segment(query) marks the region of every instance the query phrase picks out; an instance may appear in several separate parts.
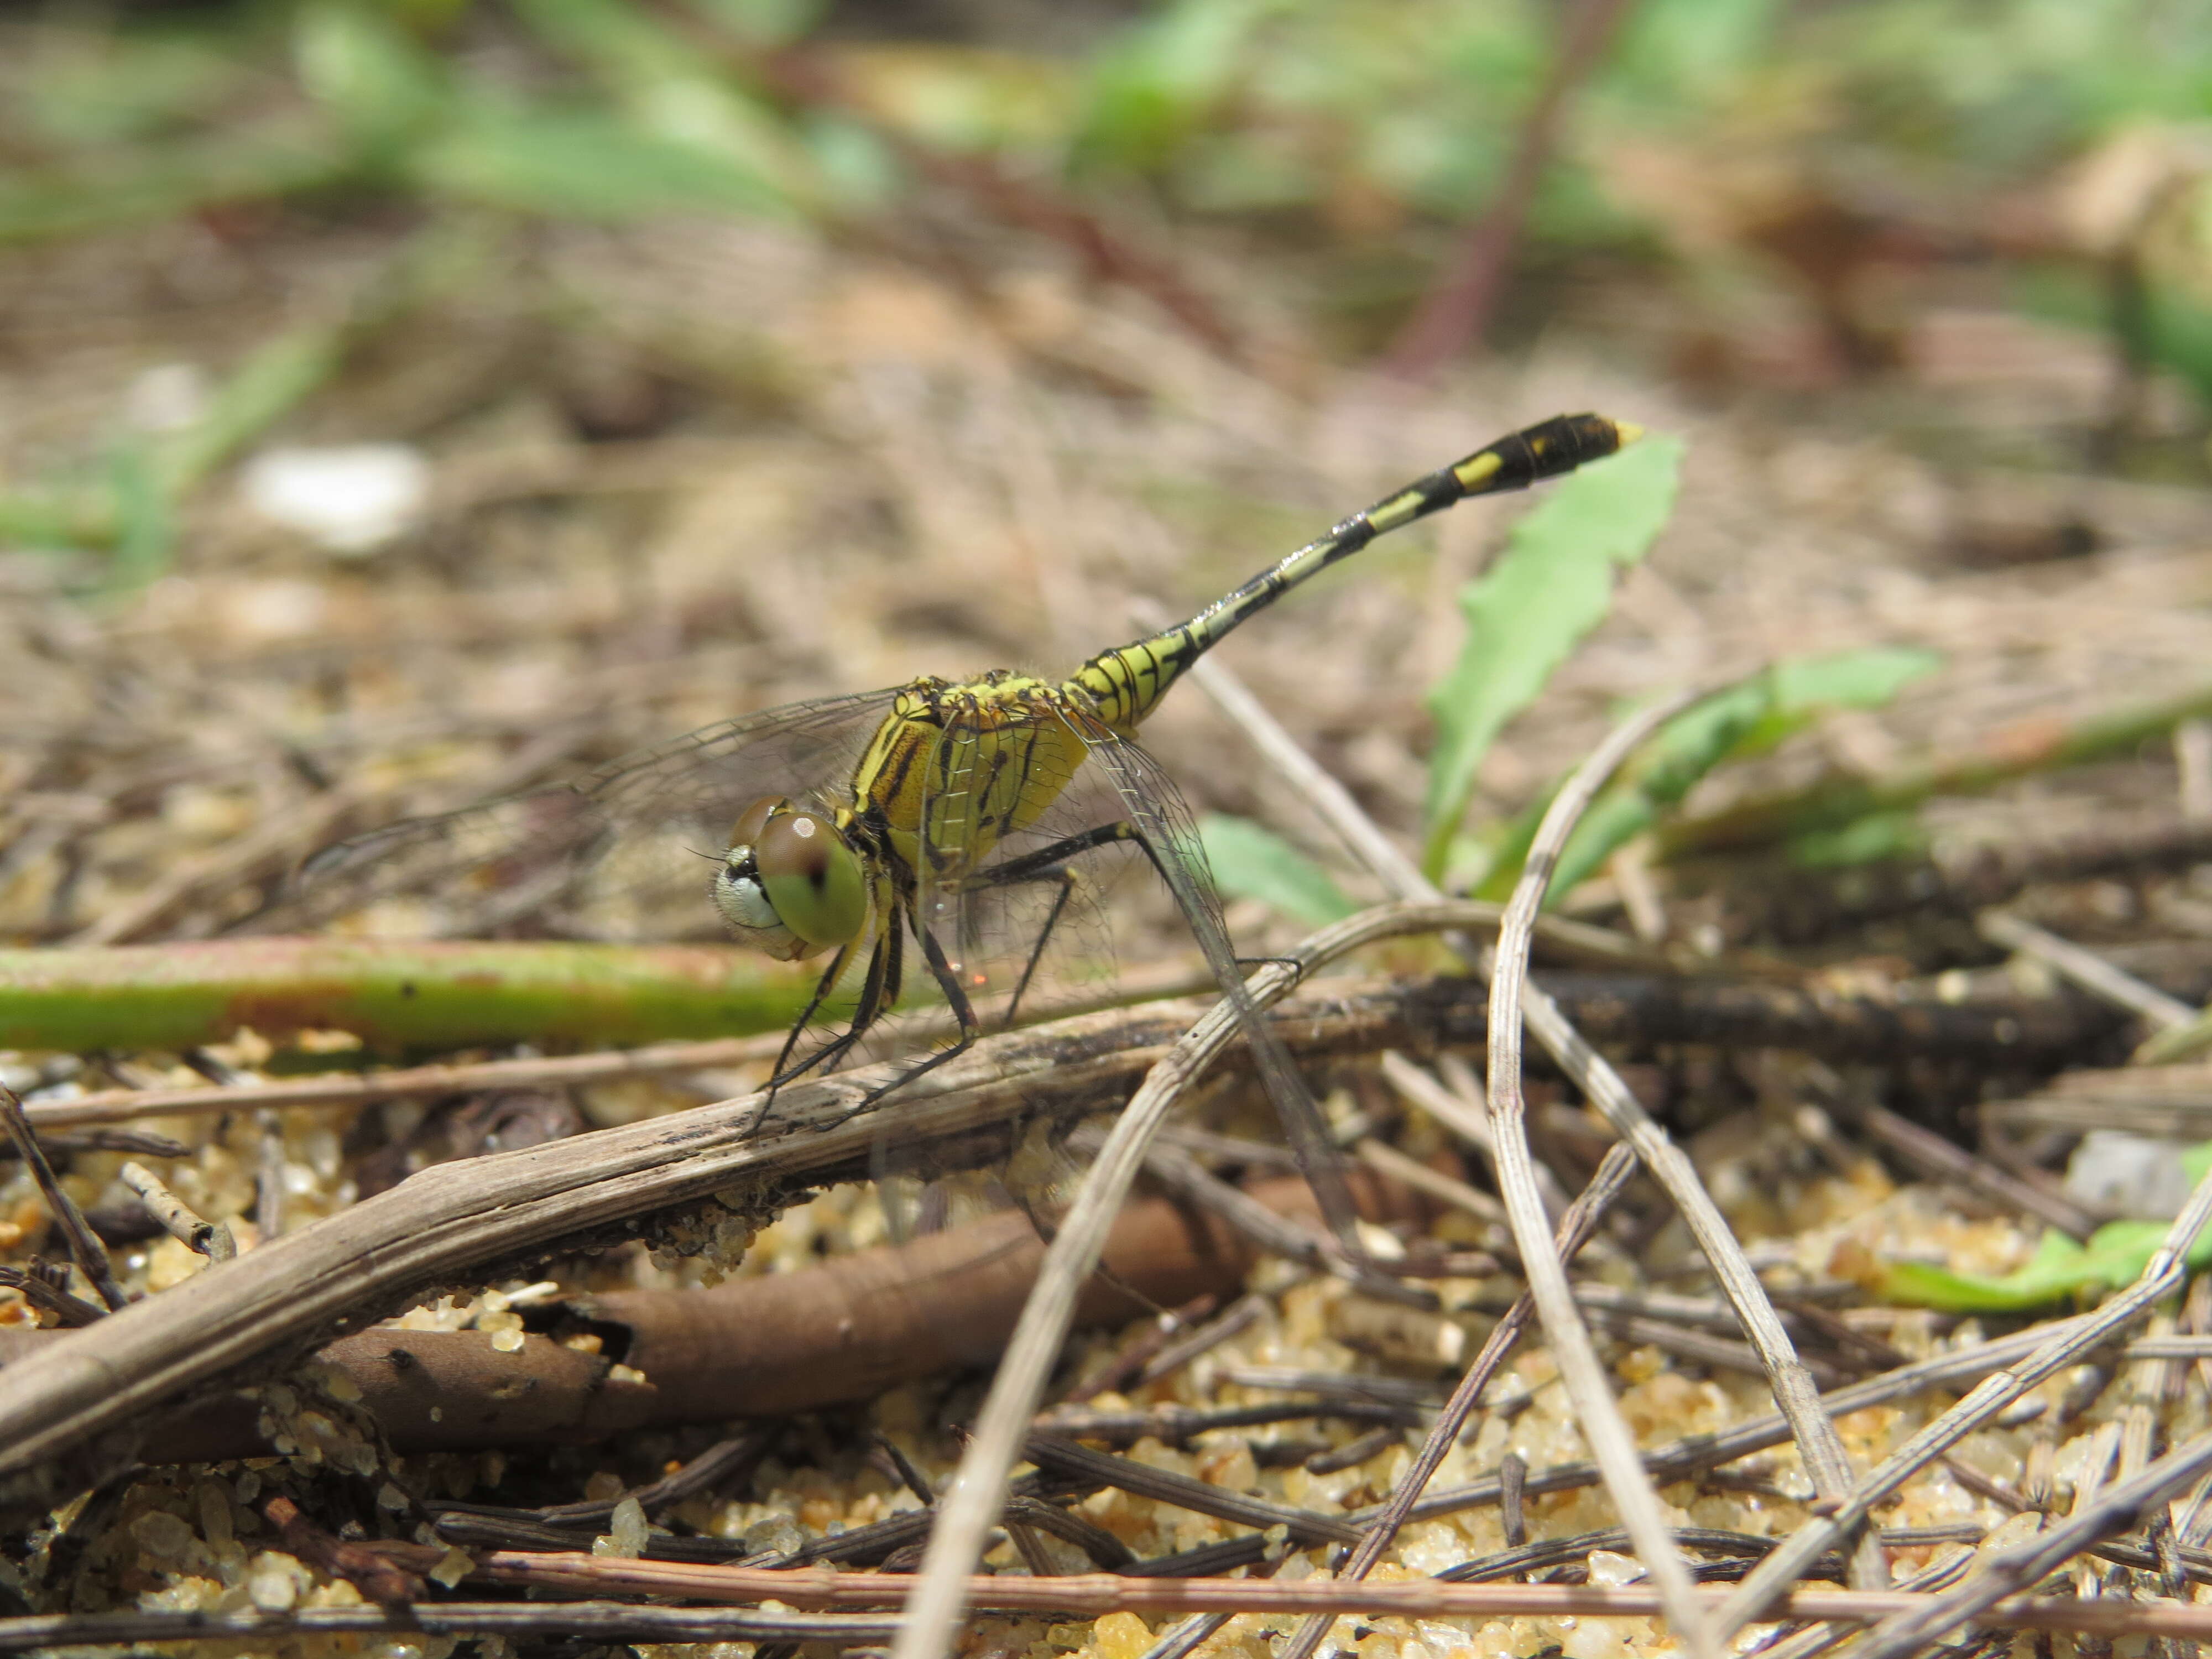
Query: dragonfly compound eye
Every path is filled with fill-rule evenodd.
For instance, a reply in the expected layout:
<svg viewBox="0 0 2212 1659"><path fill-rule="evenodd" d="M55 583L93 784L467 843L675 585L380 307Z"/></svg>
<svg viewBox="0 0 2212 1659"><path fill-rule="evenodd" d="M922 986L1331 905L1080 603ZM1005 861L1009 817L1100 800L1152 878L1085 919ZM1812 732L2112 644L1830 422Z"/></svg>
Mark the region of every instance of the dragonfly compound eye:
<svg viewBox="0 0 2212 1659"><path fill-rule="evenodd" d="M755 801L738 816L712 890L713 900L725 921L743 942L781 960L799 960L830 946L847 944L860 933L866 919L866 890L859 861L830 819L772 796Z"/></svg>
<svg viewBox="0 0 2212 1659"><path fill-rule="evenodd" d="M867 884L860 877L860 863L830 819L772 795L741 811L730 832L730 849L714 881L714 908L747 944L790 963L835 945L849 945L867 923Z"/></svg>
<svg viewBox="0 0 2212 1659"><path fill-rule="evenodd" d="M794 933L815 947L844 945L858 936L866 918L866 890L859 860L830 820L811 811L792 810L770 815L753 844L761 883L781 921Z"/></svg>

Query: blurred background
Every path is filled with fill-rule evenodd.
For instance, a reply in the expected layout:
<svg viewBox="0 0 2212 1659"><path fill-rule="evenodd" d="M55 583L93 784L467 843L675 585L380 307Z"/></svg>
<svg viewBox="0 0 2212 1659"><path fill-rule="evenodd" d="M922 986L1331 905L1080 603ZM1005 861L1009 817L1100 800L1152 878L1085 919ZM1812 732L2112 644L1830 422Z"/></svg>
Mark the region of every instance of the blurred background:
<svg viewBox="0 0 2212 1659"><path fill-rule="evenodd" d="M1056 671L1139 631L1131 601L1183 612L1400 481L1554 411L1594 407L1690 440L1676 518L1583 651L1480 763L1475 820L1524 806L1631 696L1771 657L1884 642L1938 652L1944 665L1883 708L1831 720L1692 801L1836 773L1875 778L2202 684L2212 586L2212 6L2203 0L281 0L94 5L0 6L1 929L10 940L106 943L220 931L300 852L360 823L557 776L639 742L787 699L1000 664ZM1387 825L1418 833L1435 684L1462 647L1455 595L1519 509L1481 502L1376 549L1243 633L1223 653ZM1147 730L1203 809L1266 819L1312 851L1327 842L1199 696L1182 696ZM2036 805L2041 824L2095 823L2139 793L2171 802L2177 765L2163 736Z"/></svg>

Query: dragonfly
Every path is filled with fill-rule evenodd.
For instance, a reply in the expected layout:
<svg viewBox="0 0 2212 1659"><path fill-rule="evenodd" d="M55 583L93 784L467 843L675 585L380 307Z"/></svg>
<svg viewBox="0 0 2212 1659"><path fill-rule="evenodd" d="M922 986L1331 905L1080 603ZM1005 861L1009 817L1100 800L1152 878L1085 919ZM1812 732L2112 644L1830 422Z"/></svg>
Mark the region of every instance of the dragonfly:
<svg viewBox="0 0 2212 1659"><path fill-rule="evenodd" d="M1311 1177L1332 1156L1319 1110L1249 999L1190 808L1136 732L1178 679L1233 630L1299 586L1387 534L1471 497L1524 489L1612 453L1640 434L1632 424L1585 413L1554 417L1507 435L1356 512L1183 622L1095 656L1062 681L998 668L961 681L927 675L896 687L801 702L715 724L612 762L563 786L388 826L328 848L302 866L307 890L341 891L364 874L387 892L466 878L510 895L513 914L596 887L601 895L665 887L686 847L720 846L704 894L730 935L772 957L823 963L805 1010L793 1024L766 1086L768 1096L809 1072L834 1068L897 1006L916 957L952 1012L957 1034L867 1094L863 1107L963 1053L983 1034L978 1001L1012 897L1026 898L1030 919L1003 1018L1012 1025L1052 938L1079 896L1078 870L1086 855L1134 848L1170 891L1239 1022L1299 1164ZM841 989L852 999L841 1030L805 1053L801 1044ZM1349 1231L1346 1204L1322 1198L1332 1223Z"/></svg>

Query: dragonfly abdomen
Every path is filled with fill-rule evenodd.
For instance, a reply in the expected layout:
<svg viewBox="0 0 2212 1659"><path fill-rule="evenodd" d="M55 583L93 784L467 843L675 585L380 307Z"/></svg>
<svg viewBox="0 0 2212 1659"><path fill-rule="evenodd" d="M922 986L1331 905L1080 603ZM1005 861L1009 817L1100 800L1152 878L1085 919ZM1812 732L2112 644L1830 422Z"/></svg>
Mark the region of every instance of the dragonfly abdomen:
<svg viewBox="0 0 2212 1659"><path fill-rule="evenodd" d="M1188 668L1229 632L1291 588L1363 549L1379 537L1473 496L1519 489L1613 453L1641 433L1639 428L1594 414L1558 416L1512 434L1393 493L1339 524L1182 623L1092 659L1069 679L1066 690L1089 696L1107 724L1123 733L1131 732Z"/></svg>

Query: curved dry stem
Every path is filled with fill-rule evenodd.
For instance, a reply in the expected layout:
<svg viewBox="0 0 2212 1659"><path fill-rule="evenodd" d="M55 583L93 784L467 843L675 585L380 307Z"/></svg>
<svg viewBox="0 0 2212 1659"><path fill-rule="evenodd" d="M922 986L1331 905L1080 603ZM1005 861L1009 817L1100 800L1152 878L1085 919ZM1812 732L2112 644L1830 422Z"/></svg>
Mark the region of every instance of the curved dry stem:
<svg viewBox="0 0 2212 1659"><path fill-rule="evenodd" d="M1653 706L1616 728L1578 768L1545 814L1500 926L1491 988L1488 1098L1499 1188L1521 1255L1526 1283L1581 1429L1626 1528L1665 1608L1667 1620L1692 1655L1711 1659L1719 1650L1667 1515L1616 1401L1553 1241L1527 1138L1522 1083L1522 1005L1533 924L1568 836L1603 784L1634 749L1691 699L1679 696ZM1574 1036L1553 1005L1549 1011L1563 1031Z"/></svg>

